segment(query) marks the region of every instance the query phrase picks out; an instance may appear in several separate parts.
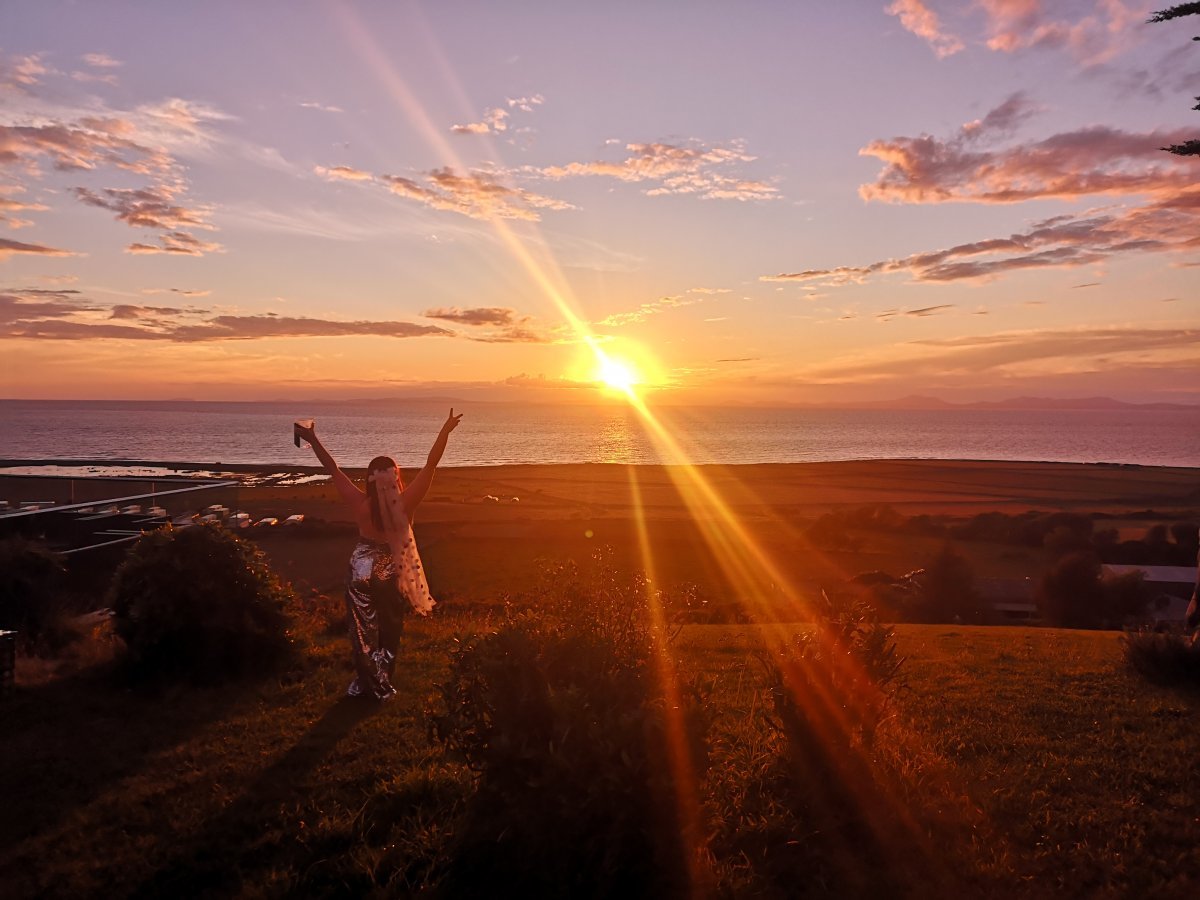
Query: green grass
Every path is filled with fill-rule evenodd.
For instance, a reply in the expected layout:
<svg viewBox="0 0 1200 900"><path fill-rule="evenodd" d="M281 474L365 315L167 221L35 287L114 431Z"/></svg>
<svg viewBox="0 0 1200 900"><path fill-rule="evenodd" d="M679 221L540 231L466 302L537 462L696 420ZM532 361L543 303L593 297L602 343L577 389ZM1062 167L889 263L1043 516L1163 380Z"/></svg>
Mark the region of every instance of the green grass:
<svg viewBox="0 0 1200 900"><path fill-rule="evenodd" d="M302 670L254 685L148 694L130 693L98 669L23 689L3 703L0 748L0 882L5 896L242 895L362 896L376 890L401 897L435 885L460 812L472 789L470 776L428 741L424 711L446 670L449 641L480 622L451 615L411 624L402 653L396 700L380 707L338 700L350 675L344 638L317 638ZM897 890L932 896L1189 896L1200 884L1200 821L1196 793L1200 748L1199 697L1147 684L1125 670L1117 633L911 625L896 628L910 687L864 765L910 823L884 829L880 852L863 850L860 868L885 864ZM808 838L780 827L790 820L752 821L763 809L736 806L772 746L762 719L761 668L753 658L762 636L754 627L688 626L675 643L683 667L708 683L713 711L711 768L698 787L708 834L743 830L771 836L761 858L723 858L709 851L707 888L735 896L764 893L761 871L789 861L789 849ZM789 897L825 889L797 870Z"/></svg>

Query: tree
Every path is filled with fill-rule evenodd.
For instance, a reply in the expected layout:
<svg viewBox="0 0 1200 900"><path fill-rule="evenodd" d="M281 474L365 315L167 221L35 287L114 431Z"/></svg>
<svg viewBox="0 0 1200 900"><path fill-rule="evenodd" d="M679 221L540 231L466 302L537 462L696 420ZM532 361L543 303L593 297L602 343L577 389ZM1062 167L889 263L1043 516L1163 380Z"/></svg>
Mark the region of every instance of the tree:
<svg viewBox="0 0 1200 900"><path fill-rule="evenodd" d="M948 541L926 569L923 585L925 613L929 622L948 622L958 620L965 622L981 622L984 617L981 603L974 589L974 576L969 562L955 551Z"/></svg>
<svg viewBox="0 0 1200 900"><path fill-rule="evenodd" d="M1195 15L1200 15L1200 2L1192 2L1175 5L1164 10L1154 12L1148 20L1148 23L1159 23L1186 16ZM1180 144L1171 145L1162 149L1173 154L1183 156L1200 156L1200 139L1193 139ZM1197 104L1191 108L1200 112L1200 96L1196 96ZM1200 36L1193 37L1193 41L1200 41Z"/></svg>
<svg viewBox="0 0 1200 900"><path fill-rule="evenodd" d="M1073 628L1094 627L1100 622L1103 603L1103 591L1101 585L1101 568L1098 559L1090 553L1075 553L1061 559L1045 574L1039 587L1039 605L1047 621L1054 626Z"/></svg>

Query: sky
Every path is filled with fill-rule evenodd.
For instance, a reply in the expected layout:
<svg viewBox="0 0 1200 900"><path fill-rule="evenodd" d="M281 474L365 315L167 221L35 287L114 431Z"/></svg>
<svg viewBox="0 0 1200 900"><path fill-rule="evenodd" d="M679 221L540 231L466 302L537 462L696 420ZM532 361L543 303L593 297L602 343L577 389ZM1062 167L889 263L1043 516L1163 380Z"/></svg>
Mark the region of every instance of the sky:
<svg viewBox="0 0 1200 900"><path fill-rule="evenodd" d="M432 396L536 402L580 402L606 396L605 380L666 404L832 404L924 395L960 402L1027 395L1200 403L1200 163L1159 149L1199 135L1200 17L1146 25L1148 13L1167 4L1117 0L1033 0L793 2L220 2L167 4L9 0L0 7L0 398L285 399Z"/></svg>

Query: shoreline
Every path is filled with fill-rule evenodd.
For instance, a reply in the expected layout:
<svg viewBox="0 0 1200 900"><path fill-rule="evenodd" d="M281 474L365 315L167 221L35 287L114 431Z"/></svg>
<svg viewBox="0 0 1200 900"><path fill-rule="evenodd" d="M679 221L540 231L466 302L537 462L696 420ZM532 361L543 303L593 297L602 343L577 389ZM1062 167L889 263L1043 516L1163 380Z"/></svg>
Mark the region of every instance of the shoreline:
<svg viewBox="0 0 1200 900"><path fill-rule="evenodd" d="M890 464L990 466L1052 466L1098 468L1127 470L1132 469L1194 471L1200 476L1200 466L1163 465L1127 462L925 457L859 457L846 459L687 464L677 463L564 462L505 463L456 465L442 463L437 471L490 471L502 469L565 469L575 467L594 469L665 469L694 468L707 470ZM204 462L123 458L0 458L0 469L50 466L63 467L160 468L181 471L208 471L217 469L240 474L260 474L268 472L288 472L302 474L319 474L325 470L319 465L262 462L244 463ZM343 471L350 473L366 473L366 466L342 466ZM418 471L419 466L401 466L404 471Z"/></svg>

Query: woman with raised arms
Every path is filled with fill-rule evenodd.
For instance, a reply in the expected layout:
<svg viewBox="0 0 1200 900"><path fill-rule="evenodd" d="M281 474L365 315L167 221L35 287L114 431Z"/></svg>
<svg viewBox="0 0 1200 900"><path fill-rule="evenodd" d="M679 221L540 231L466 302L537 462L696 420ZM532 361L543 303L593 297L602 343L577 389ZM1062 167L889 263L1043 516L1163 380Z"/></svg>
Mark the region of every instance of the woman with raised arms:
<svg viewBox="0 0 1200 900"><path fill-rule="evenodd" d="M347 689L348 696L370 696L382 702L396 693L392 681L406 604L423 617L429 615L435 603L430 594L411 526L415 511L427 492L450 435L462 418L451 410L429 454L425 466L407 487L403 484L400 470L392 458L380 455L369 462L365 490L357 487L335 462L315 434L315 423L307 421L295 423L295 439L307 441L330 477L340 497L352 511L359 533L359 541L350 557L346 594L350 637L356 676Z"/></svg>

